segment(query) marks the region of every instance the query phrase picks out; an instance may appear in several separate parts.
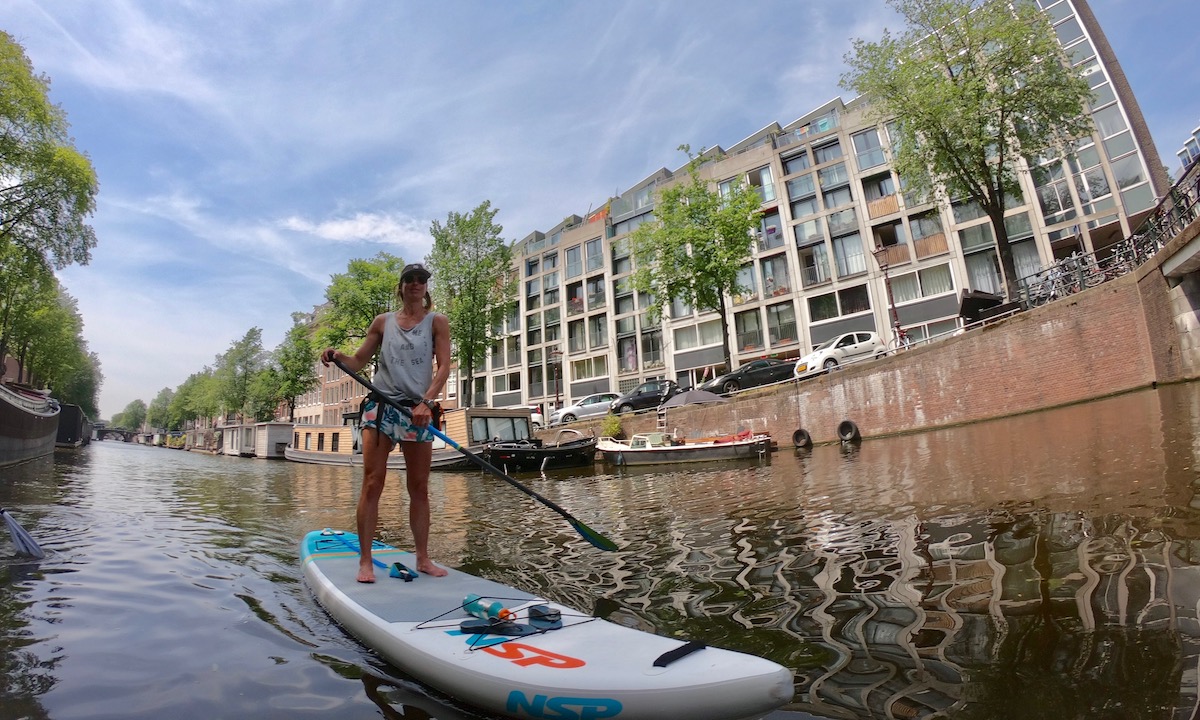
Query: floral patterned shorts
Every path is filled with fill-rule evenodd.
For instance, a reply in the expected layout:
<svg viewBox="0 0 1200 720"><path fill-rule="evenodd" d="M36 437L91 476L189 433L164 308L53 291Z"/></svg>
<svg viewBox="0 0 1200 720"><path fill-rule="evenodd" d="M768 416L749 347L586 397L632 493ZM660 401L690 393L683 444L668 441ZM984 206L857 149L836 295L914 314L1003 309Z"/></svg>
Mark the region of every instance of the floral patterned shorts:
<svg viewBox="0 0 1200 720"><path fill-rule="evenodd" d="M419 428L411 424L408 418L390 404L381 404L369 396L363 403L361 426L373 428L396 443L403 442L432 442L435 438L429 427ZM431 426L439 420L435 414Z"/></svg>

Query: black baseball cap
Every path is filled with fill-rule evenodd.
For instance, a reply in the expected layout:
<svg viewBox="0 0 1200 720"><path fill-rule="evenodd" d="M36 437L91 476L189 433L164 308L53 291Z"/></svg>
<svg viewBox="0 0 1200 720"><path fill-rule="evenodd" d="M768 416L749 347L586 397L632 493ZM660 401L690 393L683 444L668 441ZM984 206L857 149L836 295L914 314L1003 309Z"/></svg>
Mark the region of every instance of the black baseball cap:
<svg viewBox="0 0 1200 720"><path fill-rule="evenodd" d="M421 276L425 279L431 278L431 273L423 263L411 263L404 267L400 275L401 279L410 275L417 275Z"/></svg>

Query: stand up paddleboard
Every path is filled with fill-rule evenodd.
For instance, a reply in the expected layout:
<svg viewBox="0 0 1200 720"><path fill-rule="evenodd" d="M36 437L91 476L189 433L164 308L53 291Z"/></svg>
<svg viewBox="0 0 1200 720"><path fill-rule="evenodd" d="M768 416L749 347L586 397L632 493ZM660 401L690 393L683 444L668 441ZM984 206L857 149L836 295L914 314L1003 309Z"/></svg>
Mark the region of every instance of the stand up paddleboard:
<svg viewBox="0 0 1200 720"><path fill-rule="evenodd" d="M766 659L647 633L593 617L502 584L450 569L448 576L437 578L415 573L415 555L377 542L371 547L379 568L375 584L357 583L358 539L354 533L326 529L309 533L302 542L301 555L305 578L319 602L343 628L398 668L422 682L468 704L509 717L546 719L697 720L730 720L760 717L792 700L792 671Z"/></svg>

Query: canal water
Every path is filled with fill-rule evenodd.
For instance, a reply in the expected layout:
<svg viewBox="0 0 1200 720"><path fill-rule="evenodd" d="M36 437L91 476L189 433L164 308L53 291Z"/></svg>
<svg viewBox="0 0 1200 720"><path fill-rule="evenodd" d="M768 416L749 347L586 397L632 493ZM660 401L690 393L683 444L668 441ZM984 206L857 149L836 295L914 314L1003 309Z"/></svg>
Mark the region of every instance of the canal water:
<svg viewBox="0 0 1200 720"><path fill-rule="evenodd" d="M664 470L573 472L523 480L621 545L617 553L603 553L581 540L561 518L500 481L475 473L433 475L434 548L439 560L629 625L766 656L795 670L796 703L779 717L882 718L1183 718L1196 714L1200 634L1200 393L1195 384L1130 394L1080 406L935 432L798 451L782 449L762 462ZM439 718L486 718L417 684L345 635L316 604L302 580L297 544L309 529L352 526L358 470L206 455L105 441L1 472L0 500L48 553L39 563L17 557L6 532L0 539L0 719ZM382 539L407 546L406 512L396 478L382 508Z"/></svg>

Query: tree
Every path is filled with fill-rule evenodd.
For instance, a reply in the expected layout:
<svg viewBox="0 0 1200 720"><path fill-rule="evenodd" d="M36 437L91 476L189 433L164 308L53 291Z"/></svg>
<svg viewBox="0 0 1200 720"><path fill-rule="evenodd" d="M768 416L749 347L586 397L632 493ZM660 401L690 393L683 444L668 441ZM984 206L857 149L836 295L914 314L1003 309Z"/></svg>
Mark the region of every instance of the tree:
<svg viewBox="0 0 1200 720"><path fill-rule="evenodd" d="M214 374L218 384L218 392L221 403L227 414L236 414L244 417L248 410L248 403L251 397L250 389L252 378L267 365L267 359L261 344L261 329L256 327L248 330L241 340L234 342L226 352L217 358Z"/></svg>
<svg viewBox="0 0 1200 720"><path fill-rule="evenodd" d="M94 211L98 182L90 161L72 145L64 112L48 100L49 79L36 74L22 47L7 33L0 31L0 257L5 257L5 247L16 245L60 268L73 263L87 264L96 241L93 229L83 220Z"/></svg>
<svg viewBox="0 0 1200 720"><path fill-rule="evenodd" d="M654 210L654 219L639 226L631 236L635 268L632 280L635 290L654 296L650 311L653 322L662 317L672 302L678 300L694 308L717 311L721 321L725 363L728 368L733 368L729 343L727 298L745 289L738 284L738 273L750 257L753 234L761 218L762 197L748 183L737 181L725 196L709 187L709 182L700 176L700 167L709 160L702 149L698 156L692 156L689 146L678 148L689 155L688 181L668 185L658 196Z"/></svg>
<svg viewBox="0 0 1200 720"><path fill-rule="evenodd" d="M151 402L147 409L146 420L149 427L167 429L181 429L177 426L171 428L170 405L176 392L171 389L164 387Z"/></svg>
<svg viewBox="0 0 1200 720"><path fill-rule="evenodd" d="M435 220L429 228L435 242L427 260L433 276L432 296L438 308L448 316L454 358L464 380L463 395L465 406L473 405L473 375L476 368L482 367L492 342L491 329L502 324L515 298L516 287L511 277L511 248L501 237L504 228L494 222L496 211L486 199L468 214L449 212L445 224Z"/></svg>
<svg viewBox="0 0 1200 720"><path fill-rule="evenodd" d="M113 416L112 421L113 426L133 431L140 431L146 419L147 409L145 402L139 399L131 402L119 413Z"/></svg>
<svg viewBox="0 0 1200 720"><path fill-rule="evenodd" d="M297 314L293 314L293 319L295 323L286 335L284 340L275 350L274 359L278 367L278 387L281 400L288 403L289 420L294 421L296 401L298 397L316 388L320 383L320 377L314 369L318 350L314 346L311 337L312 329L305 323L297 321Z"/></svg>
<svg viewBox="0 0 1200 720"><path fill-rule="evenodd" d="M939 192L945 200L977 202L991 220L1008 298L1017 296L1015 266L1004 223L1005 200L1021 196L1016 174L1021 156L1032 158L1066 151L1074 140L1089 132L1091 124L1083 109L1091 94L1087 84L1067 61L1047 17L1029 0L888 0L907 22L908 30L897 38L886 31L878 44L856 39L845 59L851 70L842 76L841 85L866 97L877 120L895 119L894 167L912 192Z"/></svg>
<svg viewBox="0 0 1200 720"><path fill-rule="evenodd" d="M322 347L334 347L350 352L357 348L376 315L396 309L396 293L400 272L405 264L401 258L385 252L381 252L372 259L353 259L348 264L346 273L333 275L325 293L327 303L319 312L318 344Z"/></svg>

